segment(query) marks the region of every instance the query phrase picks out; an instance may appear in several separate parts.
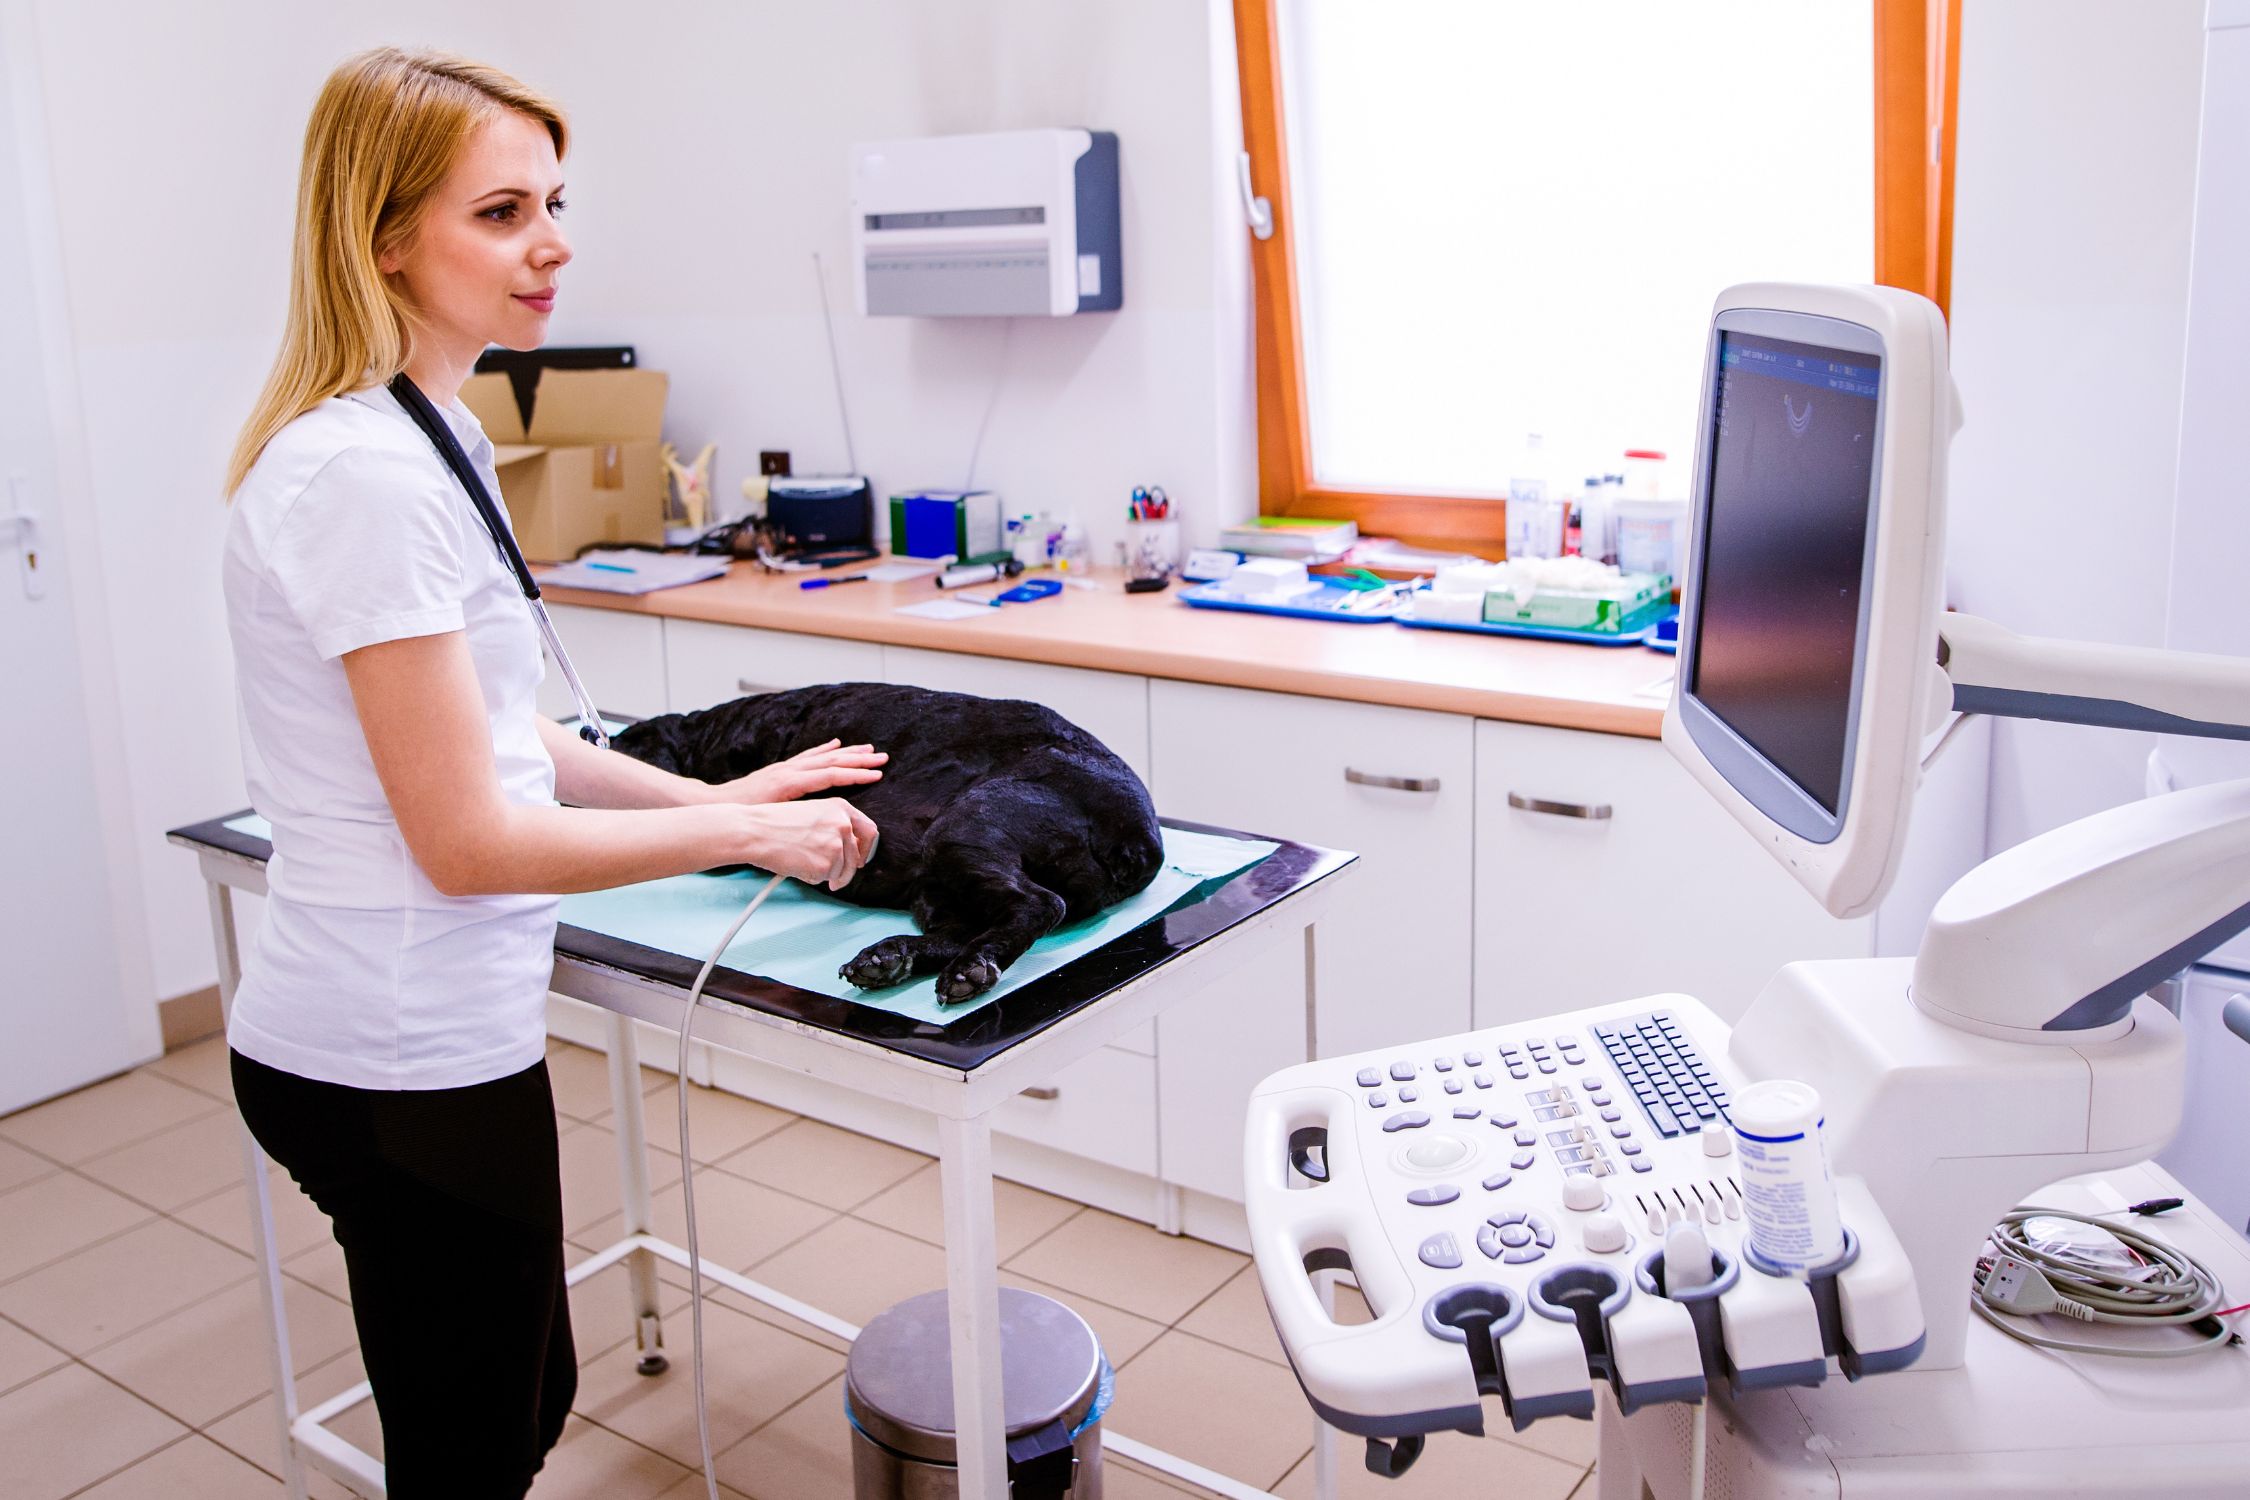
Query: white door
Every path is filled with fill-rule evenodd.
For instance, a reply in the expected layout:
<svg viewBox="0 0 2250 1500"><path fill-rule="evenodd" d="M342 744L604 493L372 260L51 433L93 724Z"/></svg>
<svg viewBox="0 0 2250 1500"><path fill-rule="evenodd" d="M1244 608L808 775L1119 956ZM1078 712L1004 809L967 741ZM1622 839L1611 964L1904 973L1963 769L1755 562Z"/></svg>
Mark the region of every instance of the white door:
<svg viewBox="0 0 2250 1500"><path fill-rule="evenodd" d="M0 1015L8 1040L0 1052L0 1114L127 1068L159 1050L153 1001L127 993L97 792L87 673L74 614L73 562L62 545L57 455L39 297L61 295L34 259L32 233L51 233L46 213L27 196L24 152L27 58L7 54L22 39L0 32L0 330L0 542L0 698L9 716L0 744ZM33 513L37 531L27 538L8 518L24 510Z"/></svg>

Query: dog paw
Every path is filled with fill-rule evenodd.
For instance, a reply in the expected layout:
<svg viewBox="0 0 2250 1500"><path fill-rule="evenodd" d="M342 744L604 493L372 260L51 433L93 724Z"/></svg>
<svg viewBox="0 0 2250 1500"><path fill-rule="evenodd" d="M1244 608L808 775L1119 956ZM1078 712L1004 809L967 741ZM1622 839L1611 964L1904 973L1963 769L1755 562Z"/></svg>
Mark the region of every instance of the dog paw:
<svg viewBox="0 0 2250 1500"><path fill-rule="evenodd" d="M888 988L902 983L912 976L912 955L905 938L889 938L870 945L839 968L839 976L856 987L865 990Z"/></svg>
<svg viewBox="0 0 2250 1500"><path fill-rule="evenodd" d="M990 989L998 980L1000 971L990 960L979 957L949 966L938 978L937 989L941 1002L956 1003L972 999Z"/></svg>

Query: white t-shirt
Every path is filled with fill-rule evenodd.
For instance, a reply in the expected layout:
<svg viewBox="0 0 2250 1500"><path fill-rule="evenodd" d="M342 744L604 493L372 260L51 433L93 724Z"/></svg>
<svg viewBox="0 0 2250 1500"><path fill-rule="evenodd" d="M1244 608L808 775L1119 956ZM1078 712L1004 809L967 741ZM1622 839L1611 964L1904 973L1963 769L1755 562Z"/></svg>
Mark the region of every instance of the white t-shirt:
<svg viewBox="0 0 2250 1500"><path fill-rule="evenodd" d="M457 480L389 392L378 387L327 400L277 433L235 494L222 565L248 788L254 807L273 824L267 910L246 958L229 1025L230 1046L258 1062L311 1079L371 1089L438 1089L490 1081L528 1068L542 1057L558 898L540 895L450 897L434 888L405 844L377 776L339 657L365 645L464 630L485 704L503 795L518 803L553 803L554 766L537 734L534 695L543 673L541 642L525 600ZM490 446L474 416L457 402L444 413L492 494L499 495Z"/></svg>

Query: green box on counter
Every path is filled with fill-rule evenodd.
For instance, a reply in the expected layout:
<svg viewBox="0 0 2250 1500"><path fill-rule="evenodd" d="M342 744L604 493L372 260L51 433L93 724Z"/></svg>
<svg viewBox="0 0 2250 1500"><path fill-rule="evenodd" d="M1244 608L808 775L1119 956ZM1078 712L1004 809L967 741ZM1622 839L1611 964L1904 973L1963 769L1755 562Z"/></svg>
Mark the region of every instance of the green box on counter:
<svg viewBox="0 0 2250 1500"><path fill-rule="evenodd" d="M996 492L929 490L896 494L890 497L890 543L893 554L927 559L950 555L965 563L997 562L1008 555L1002 540L1000 498Z"/></svg>
<svg viewBox="0 0 2250 1500"><path fill-rule="evenodd" d="M1599 591L1540 590L1523 602L1516 594L1494 591L1484 595L1483 620L1488 624L1541 626L1616 633L1657 606L1668 602L1672 581L1669 575L1630 574L1620 577L1614 585Z"/></svg>

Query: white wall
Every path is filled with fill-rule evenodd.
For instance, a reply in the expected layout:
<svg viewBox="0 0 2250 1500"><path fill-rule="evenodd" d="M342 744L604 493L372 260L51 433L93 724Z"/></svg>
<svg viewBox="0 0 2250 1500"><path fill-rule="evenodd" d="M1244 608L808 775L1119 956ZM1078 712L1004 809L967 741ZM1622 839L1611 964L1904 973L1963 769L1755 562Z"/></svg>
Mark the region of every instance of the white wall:
<svg viewBox="0 0 2250 1500"><path fill-rule="evenodd" d="M2167 594L2202 51L2202 0L1966 0L1962 24L1951 359L1967 420L1952 449L1951 578L1954 604L2023 632L2151 646L2162 644ZM2106 730L2004 721L1996 724L1988 841L1994 852L2087 813L2140 797L2149 737Z"/></svg>
<svg viewBox="0 0 2250 1500"><path fill-rule="evenodd" d="M274 0L183 7L154 0L39 0L40 60L105 579L115 618L130 788L160 997L209 983L213 962L192 861L161 844L161 830L239 805L242 795L217 568L223 460L279 339L298 146L307 109L329 67L355 49L383 43L438 45L502 65L559 98L572 116L575 144L566 168L576 249L551 332L557 342L630 342L673 379L667 434L686 448L718 442L717 492L730 497L762 446L792 449L800 472L844 466L810 252L827 262L859 463L883 486L960 483L978 419L1001 382L977 477L1013 502L1079 513L1105 554L1132 484L1159 482L1184 506L1193 540L1256 508L1246 251L1230 173L1239 133L1229 6L1212 0L1066 5L1030 0L594 4L587 0L397 0L383 7L310 6ZM846 149L855 139L1081 123L1121 135L1126 303L1119 314L1012 323L1003 369L1000 321L862 320L849 309Z"/></svg>

